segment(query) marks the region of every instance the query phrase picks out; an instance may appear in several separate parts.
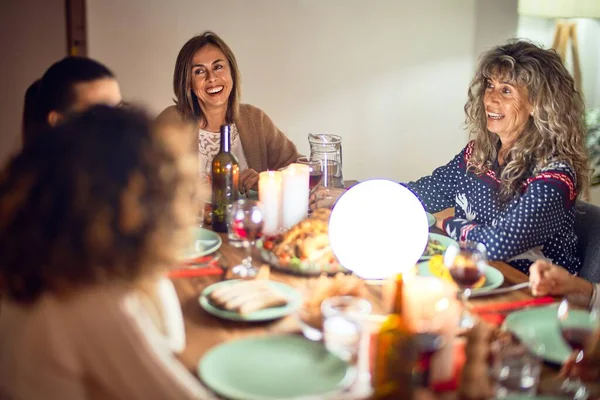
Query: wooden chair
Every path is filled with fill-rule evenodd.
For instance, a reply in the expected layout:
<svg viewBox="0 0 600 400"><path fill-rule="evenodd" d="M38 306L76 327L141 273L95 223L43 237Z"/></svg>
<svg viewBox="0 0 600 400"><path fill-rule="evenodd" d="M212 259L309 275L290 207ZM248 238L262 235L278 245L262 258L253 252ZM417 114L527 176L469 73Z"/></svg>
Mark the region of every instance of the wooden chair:
<svg viewBox="0 0 600 400"><path fill-rule="evenodd" d="M575 220L575 231L578 237L577 249L580 257L582 259L583 265L579 273L581 277L596 283L600 282L600 207L580 200L577 203L577 210Z"/></svg>

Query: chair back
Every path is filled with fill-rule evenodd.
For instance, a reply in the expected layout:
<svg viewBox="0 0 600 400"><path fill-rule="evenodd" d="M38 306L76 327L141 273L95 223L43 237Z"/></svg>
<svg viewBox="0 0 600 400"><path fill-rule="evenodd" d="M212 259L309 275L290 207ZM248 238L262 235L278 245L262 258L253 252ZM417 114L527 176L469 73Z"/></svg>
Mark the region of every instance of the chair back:
<svg viewBox="0 0 600 400"><path fill-rule="evenodd" d="M581 270L580 268L579 276L595 283L600 282L600 207L584 201L578 200L576 208L575 225L575 232L578 238L577 251L583 263Z"/></svg>

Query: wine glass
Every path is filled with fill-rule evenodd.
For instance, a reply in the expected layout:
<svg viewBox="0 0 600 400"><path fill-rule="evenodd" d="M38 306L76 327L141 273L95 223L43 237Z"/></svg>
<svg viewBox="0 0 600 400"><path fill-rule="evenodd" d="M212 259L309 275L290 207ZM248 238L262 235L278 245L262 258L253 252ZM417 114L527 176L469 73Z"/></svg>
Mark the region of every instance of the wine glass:
<svg viewBox="0 0 600 400"><path fill-rule="evenodd" d="M487 250L483 244L475 242L466 242L459 245L461 246L452 245L447 248L444 255L444 263L448 267L450 274L455 282L461 289L460 297L462 302L463 308L459 324L460 328L470 329L474 324L474 319L466 309L468 298L471 294L471 290L484 275L487 265Z"/></svg>
<svg viewBox="0 0 600 400"><path fill-rule="evenodd" d="M234 231L241 240L242 238L243 246L246 250L246 256L239 265L234 266L232 270L232 274L242 278L255 277L258 271L252 264L252 246L255 240L259 238L262 234L263 224L264 224L262 206L260 202L253 200L244 199L234 202L231 211L231 222Z"/></svg>
<svg viewBox="0 0 600 400"><path fill-rule="evenodd" d="M415 305L418 309L414 311L417 316L414 322L415 338L415 342L418 354L417 363L413 372L413 375L420 386L427 387L430 380L429 373L432 357L446 346L446 339L444 335L444 327L447 320L447 316L450 306L450 299L446 297L441 297L431 305L424 302Z"/></svg>
<svg viewBox="0 0 600 400"><path fill-rule="evenodd" d="M598 310L594 308L590 311L584 310L575 306L565 298L559 305L557 313L558 323L562 337L574 352L575 356L575 364L579 363L583 360L584 350L590 341L594 332L600 328L600 316ZM567 377L561 384L561 391L569 395L575 400L587 399L589 395L589 390L578 377L574 378Z"/></svg>
<svg viewBox="0 0 600 400"><path fill-rule="evenodd" d="M302 164L308 165L310 169L309 180L309 187L310 193L313 193L316 188L318 187L322 180L323 176L323 165L321 160L311 159L308 157L302 156L297 159L297 163Z"/></svg>

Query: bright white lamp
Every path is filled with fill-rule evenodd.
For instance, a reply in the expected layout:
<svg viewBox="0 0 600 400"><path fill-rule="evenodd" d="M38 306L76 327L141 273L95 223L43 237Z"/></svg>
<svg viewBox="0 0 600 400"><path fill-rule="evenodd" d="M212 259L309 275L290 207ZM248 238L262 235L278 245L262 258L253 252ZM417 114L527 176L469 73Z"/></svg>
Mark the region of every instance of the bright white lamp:
<svg viewBox="0 0 600 400"><path fill-rule="evenodd" d="M403 273L415 265L426 247L428 239L428 223L425 211L419 200L410 190L395 182L387 180L376 179L363 182L354 186L341 196L332 212L329 227L329 235L332 250L342 265L363 279L386 279L398 273Z"/></svg>

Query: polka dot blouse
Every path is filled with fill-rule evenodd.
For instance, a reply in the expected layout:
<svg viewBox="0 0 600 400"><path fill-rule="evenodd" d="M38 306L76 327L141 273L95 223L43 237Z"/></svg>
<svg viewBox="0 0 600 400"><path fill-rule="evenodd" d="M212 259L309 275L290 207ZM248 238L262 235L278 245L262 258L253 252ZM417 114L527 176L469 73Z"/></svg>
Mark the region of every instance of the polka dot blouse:
<svg viewBox="0 0 600 400"><path fill-rule="evenodd" d="M501 260L526 273L533 262L538 259L547 259L566 268L570 272L576 275L582 264L576 253L577 240L574 230L576 191L574 170L567 163L555 161L533 174L524 182L522 193L503 206L498 200L499 180L493 170L480 177L466 170L467 163L472 153L474 142L470 142L450 163L437 169L430 175L405 185L416 194L428 212L433 213L455 206L455 216L444 221L444 229L447 234L460 242L475 241L482 243L487 247L490 260Z"/></svg>

